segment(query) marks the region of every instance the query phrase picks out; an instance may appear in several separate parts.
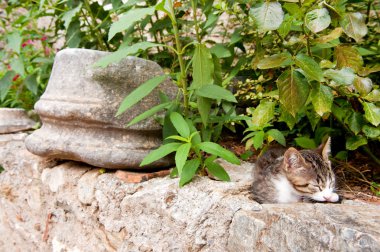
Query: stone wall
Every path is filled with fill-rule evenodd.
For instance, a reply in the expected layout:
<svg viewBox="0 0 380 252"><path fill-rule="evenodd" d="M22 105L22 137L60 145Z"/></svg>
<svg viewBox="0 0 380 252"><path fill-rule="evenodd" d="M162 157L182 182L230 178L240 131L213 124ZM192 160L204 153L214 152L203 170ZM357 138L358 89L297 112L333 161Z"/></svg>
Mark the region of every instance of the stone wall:
<svg viewBox="0 0 380 252"><path fill-rule="evenodd" d="M198 178L192 183L182 188L178 188L178 179L157 178L138 184L125 183L117 178L114 172L100 174L99 169L75 162L59 162L36 156L26 150L24 144L25 133L0 135L0 164L6 170L0 174L0 251L240 251L380 251L380 206L351 201L340 204L314 204L260 205L249 198L250 171L253 165L246 163L239 167L222 163L231 174L232 182L227 183L211 180L207 178Z"/></svg>

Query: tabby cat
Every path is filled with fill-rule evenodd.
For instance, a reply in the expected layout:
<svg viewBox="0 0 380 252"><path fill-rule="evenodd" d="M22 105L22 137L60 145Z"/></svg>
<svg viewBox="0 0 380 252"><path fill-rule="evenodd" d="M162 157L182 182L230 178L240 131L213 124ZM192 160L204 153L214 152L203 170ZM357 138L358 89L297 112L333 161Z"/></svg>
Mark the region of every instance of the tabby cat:
<svg viewBox="0 0 380 252"><path fill-rule="evenodd" d="M335 202L339 201L339 196L334 192L335 182L335 176L331 168L331 164L329 159L331 140L329 139L315 150L301 150L299 151L292 147L288 149L280 148L276 148L270 149L259 158L256 163L256 167L253 171L253 183L252 188L253 198L260 203L290 203L306 201Z"/></svg>

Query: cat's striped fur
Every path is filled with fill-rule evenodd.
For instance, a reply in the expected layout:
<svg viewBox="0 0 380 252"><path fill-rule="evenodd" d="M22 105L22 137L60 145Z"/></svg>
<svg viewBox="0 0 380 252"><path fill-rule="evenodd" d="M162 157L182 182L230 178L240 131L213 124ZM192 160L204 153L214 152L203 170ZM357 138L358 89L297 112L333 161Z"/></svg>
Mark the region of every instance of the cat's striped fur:
<svg viewBox="0 0 380 252"><path fill-rule="evenodd" d="M253 171L253 183L252 188L253 198L260 203L289 203L305 201L309 199L322 202L335 202L339 200L339 196L334 192L335 188L335 176L331 168L331 164L329 160L330 146L330 138L316 150L297 150L293 148L286 149L282 148L276 148L270 149L257 160L255 169Z"/></svg>

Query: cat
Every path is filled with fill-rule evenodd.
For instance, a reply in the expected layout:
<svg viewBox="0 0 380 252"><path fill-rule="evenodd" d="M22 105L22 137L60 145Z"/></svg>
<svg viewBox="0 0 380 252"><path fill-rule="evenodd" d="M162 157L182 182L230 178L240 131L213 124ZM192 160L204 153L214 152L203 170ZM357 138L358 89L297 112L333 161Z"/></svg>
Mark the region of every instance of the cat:
<svg viewBox="0 0 380 252"><path fill-rule="evenodd" d="M283 148L272 148L258 158L255 169L253 169L253 182L252 187L253 199L260 203L288 203L316 201L321 202L338 202L339 196L334 192L335 188L335 175L331 167L331 163L329 160L329 155L331 151L331 140L329 136L326 142L322 144L315 150L301 150L299 151L292 147L287 149Z"/></svg>

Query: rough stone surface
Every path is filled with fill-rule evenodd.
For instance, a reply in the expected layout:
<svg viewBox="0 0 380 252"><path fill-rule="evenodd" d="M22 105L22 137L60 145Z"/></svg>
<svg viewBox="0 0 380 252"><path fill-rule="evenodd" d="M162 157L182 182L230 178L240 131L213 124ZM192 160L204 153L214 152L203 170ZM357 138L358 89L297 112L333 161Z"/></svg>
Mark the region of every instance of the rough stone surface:
<svg viewBox="0 0 380 252"><path fill-rule="evenodd" d="M119 171L116 171L115 176L125 182L130 183L141 183L153 178L162 177L168 176L170 174L170 170L163 170L155 172L134 172L121 170L117 170Z"/></svg>
<svg viewBox="0 0 380 252"><path fill-rule="evenodd" d="M161 146L161 127L152 117L128 128L124 126L136 116L159 103L159 89L173 98L176 94L178 89L170 80L166 80L160 86L121 116L115 119L115 115L123 99L142 83L152 78L163 74L163 70L154 62L134 57L129 57L116 64L112 64L105 68L94 68L94 63L109 53L84 49L66 49L59 52L56 56L51 76L45 92L36 104L35 108L43 123L42 127L27 138L26 143L28 150L37 155L56 158L80 161L99 167L112 168L145 169L138 166L143 159L151 150ZM164 158L152 164L148 168L168 166L172 164L172 158Z"/></svg>
<svg viewBox="0 0 380 252"><path fill-rule="evenodd" d="M24 109L12 108L0 108L0 134L11 133L27 130L31 129L35 126L36 122L35 122L28 117Z"/></svg>
<svg viewBox="0 0 380 252"><path fill-rule="evenodd" d="M182 188L178 188L178 179L162 178L155 178L142 183L126 183L116 177L114 173L101 173L87 165L74 162L55 163L51 160L28 153L22 144L26 134L0 135L0 164L6 169L0 176L0 251L211 251L215 252L224 251L380 251L380 206L350 201L343 204L309 204L305 203L282 205L260 205L249 198L251 164L245 163L241 166L235 166L220 162L230 173L232 182L226 183L202 177Z"/></svg>

